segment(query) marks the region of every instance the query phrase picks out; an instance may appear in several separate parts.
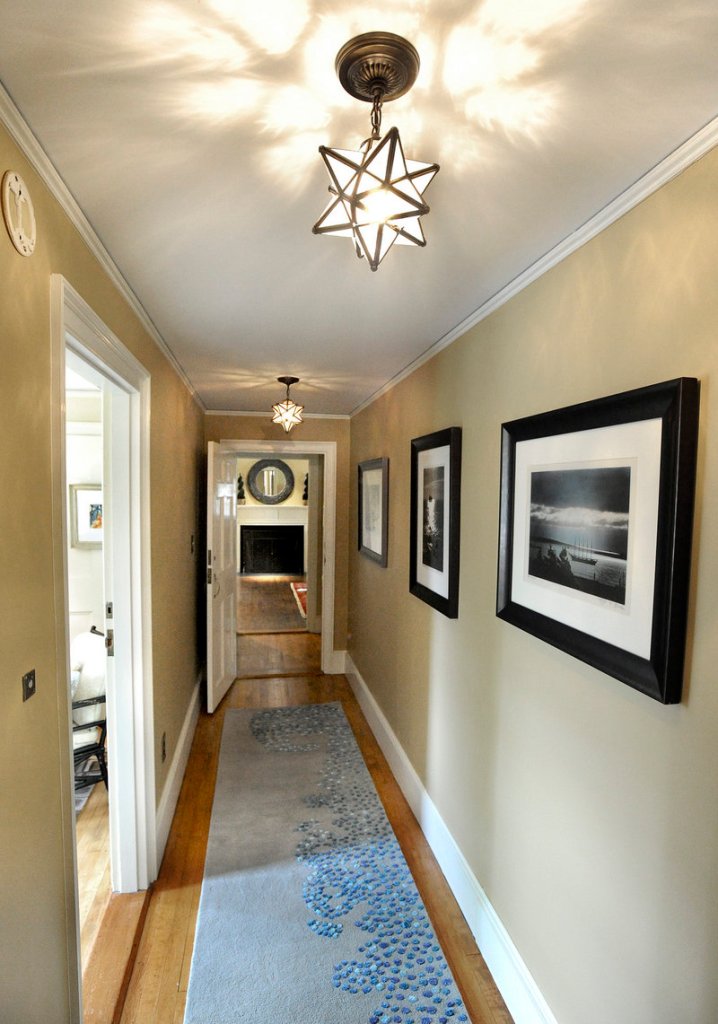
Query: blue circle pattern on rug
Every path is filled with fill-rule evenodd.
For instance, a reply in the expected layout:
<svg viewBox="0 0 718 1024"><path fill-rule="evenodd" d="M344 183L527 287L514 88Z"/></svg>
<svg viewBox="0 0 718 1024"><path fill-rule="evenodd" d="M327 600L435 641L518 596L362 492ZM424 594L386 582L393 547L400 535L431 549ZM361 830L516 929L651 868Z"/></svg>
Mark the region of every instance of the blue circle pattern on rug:
<svg viewBox="0 0 718 1024"><path fill-rule="evenodd" d="M302 836L295 855L310 868L303 895L312 916L307 925L317 935L330 940L343 932L342 919L357 908L366 908L355 924L368 938L358 949L356 959L342 961L334 967L333 984L336 989L355 995L376 993L381 1002L367 1017L367 1024L456 1024L469 1021L461 999L403 855L389 823L352 732L339 704L329 704L259 711L252 719L252 733L258 741L274 750L293 752L326 748L327 756L317 792L304 798L309 808L326 808L331 814L331 830L314 820L304 821L297 827Z"/></svg>

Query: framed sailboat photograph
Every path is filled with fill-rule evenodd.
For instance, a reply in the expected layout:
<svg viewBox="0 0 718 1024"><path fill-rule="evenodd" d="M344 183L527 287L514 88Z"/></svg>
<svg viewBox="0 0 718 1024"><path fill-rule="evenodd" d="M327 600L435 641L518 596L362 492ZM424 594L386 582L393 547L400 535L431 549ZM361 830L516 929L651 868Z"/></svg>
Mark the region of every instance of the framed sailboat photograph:
<svg viewBox="0 0 718 1024"><path fill-rule="evenodd" d="M699 383L693 377L679 379L505 423L502 427L502 452L497 615L666 704L681 701L698 429Z"/></svg>

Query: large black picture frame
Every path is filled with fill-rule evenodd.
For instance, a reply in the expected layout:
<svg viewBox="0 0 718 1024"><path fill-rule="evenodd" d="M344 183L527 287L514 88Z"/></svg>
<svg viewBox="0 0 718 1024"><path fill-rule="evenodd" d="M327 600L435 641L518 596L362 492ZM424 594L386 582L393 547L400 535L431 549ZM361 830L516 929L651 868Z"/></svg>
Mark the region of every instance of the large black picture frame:
<svg viewBox="0 0 718 1024"><path fill-rule="evenodd" d="M389 501L389 459L384 457L362 461L358 465L358 551L384 568L388 563L388 523Z"/></svg>
<svg viewBox="0 0 718 1024"><path fill-rule="evenodd" d="M461 427L451 427L411 440L410 560L410 592L450 618L458 618L460 539L461 455Z"/></svg>
<svg viewBox="0 0 718 1024"><path fill-rule="evenodd" d="M496 615L663 703L680 703L684 668L699 412L699 382L693 378L681 378L502 424L500 514ZM570 519L595 524L593 535L569 539ZM621 583L621 562L626 570Z"/></svg>

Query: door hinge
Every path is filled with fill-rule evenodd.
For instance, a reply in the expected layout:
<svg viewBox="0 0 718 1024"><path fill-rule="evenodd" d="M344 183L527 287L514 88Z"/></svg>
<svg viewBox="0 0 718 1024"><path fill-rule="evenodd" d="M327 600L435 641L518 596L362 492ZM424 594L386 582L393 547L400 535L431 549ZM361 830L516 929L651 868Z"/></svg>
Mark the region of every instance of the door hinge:
<svg viewBox="0 0 718 1024"><path fill-rule="evenodd" d="M207 572L207 584L211 586L212 580L212 569L208 567Z"/></svg>
<svg viewBox="0 0 718 1024"><path fill-rule="evenodd" d="M115 653L114 644L114 630L107 628L105 638L105 646L108 657L114 657Z"/></svg>

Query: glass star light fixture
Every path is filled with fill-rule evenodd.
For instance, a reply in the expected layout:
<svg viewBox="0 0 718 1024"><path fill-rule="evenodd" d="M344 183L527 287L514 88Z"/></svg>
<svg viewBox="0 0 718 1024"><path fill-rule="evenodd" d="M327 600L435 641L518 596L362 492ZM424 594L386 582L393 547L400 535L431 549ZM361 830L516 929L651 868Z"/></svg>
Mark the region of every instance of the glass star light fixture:
<svg viewBox="0 0 718 1024"><path fill-rule="evenodd" d="M274 423L280 424L288 434L294 426L302 422L303 419L302 414L304 407L295 403L290 399L289 390L291 385L298 383L299 378L292 376L282 376L277 378L278 381L286 386L286 396L284 401L274 404L272 407L274 414L272 421Z"/></svg>
<svg viewBox="0 0 718 1024"><path fill-rule="evenodd" d="M357 256L366 258L372 271L376 270L394 243L424 246L426 242L420 219L430 208L421 197L440 168L437 163L422 163L405 158L398 130L394 126L381 138L382 104L403 95L413 86L419 70L419 54L408 41L391 33L374 32L357 36L344 45L337 55L335 65L341 84L353 97L372 103L371 122L372 132L357 151L341 150L323 146L318 149L329 172L331 200L312 230L317 234L332 234L352 238Z"/></svg>

